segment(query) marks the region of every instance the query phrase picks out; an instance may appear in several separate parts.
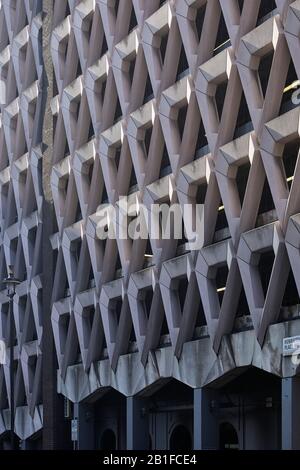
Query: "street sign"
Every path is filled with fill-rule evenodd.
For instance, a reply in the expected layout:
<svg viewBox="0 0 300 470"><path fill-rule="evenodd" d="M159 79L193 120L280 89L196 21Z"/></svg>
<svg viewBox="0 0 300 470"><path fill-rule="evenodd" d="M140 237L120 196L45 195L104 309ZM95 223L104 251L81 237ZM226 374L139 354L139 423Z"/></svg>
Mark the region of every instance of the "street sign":
<svg viewBox="0 0 300 470"><path fill-rule="evenodd" d="M283 339L283 356L291 356L300 351L300 336L294 336L292 337L287 337Z"/></svg>

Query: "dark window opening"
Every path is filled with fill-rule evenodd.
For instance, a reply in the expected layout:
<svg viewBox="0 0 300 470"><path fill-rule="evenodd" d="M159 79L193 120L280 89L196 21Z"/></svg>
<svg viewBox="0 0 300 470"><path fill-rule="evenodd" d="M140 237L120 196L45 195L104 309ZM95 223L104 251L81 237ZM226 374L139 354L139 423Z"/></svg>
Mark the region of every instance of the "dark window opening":
<svg viewBox="0 0 300 470"><path fill-rule="evenodd" d="M262 194L261 200L259 208L258 215L268 212L275 209L275 207L270 188L267 178L266 177L263 189Z"/></svg>
<svg viewBox="0 0 300 470"><path fill-rule="evenodd" d="M64 276L64 280L62 284L64 287L63 292L63 296L65 297L69 297L70 295L70 289L67 276L66 277L66 273Z"/></svg>
<svg viewBox="0 0 300 470"><path fill-rule="evenodd" d="M147 318L149 318L153 297L153 290L151 289L147 289L146 292L144 300L144 310L147 316Z"/></svg>
<svg viewBox="0 0 300 470"><path fill-rule="evenodd" d="M153 261L153 254L150 241L149 238L147 240L146 247L144 255L144 262L143 267L146 268L151 265L152 265Z"/></svg>
<svg viewBox="0 0 300 470"><path fill-rule="evenodd" d="M196 318L196 322L195 326L196 328L199 327L206 326L207 324L206 318L205 316L203 307L201 299L200 300L199 307Z"/></svg>
<svg viewBox="0 0 300 470"><path fill-rule="evenodd" d="M219 118L219 120L221 120L224 103L225 100L228 83L228 81L226 81L222 83L217 87L215 98L217 110Z"/></svg>
<svg viewBox="0 0 300 470"><path fill-rule="evenodd" d="M78 121L80 109L80 102L76 103L76 120Z"/></svg>
<svg viewBox="0 0 300 470"><path fill-rule="evenodd" d="M160 49L161 65L163 66L165 58L166 51L168 42L168 34L167 34L163 36L162 35Z"/></svg>
<svg viewBox="0 0 300 470"><path fill-rule="evenodd" d="M65 14L64 16L66 17L70 15L71 14L70 12L69 3L70 2L66 1L66 5Z"/></svg>
<svg viewBox="0 0 300 470"><path fill-rule="evenodd" d="M221 230L226 228L228 227L228 223L224 207L222 202L221 201L218 211L216 226L215 232L216 231Z"/></svg>
<svg viewBox="0 0 300 470"><path fill-rule="evenodd" d="M115 317L117 325L119 325L120 318L121 314L122 306L122 299L118 299L116 300L115 309Z"/></svg>
<svg viewBox="0 0 300 470"><path fill-rule="evenodd" d="M118 252L116 263L116 271L121 270L122 270L122 266L120 256Z"/></svg>
<svg viewBox="0 0 300 470"><path fill-rule="evenodd" d="M261 0L260 8L258 14L257 26L258 25L259 25L264 18L277 8L277 6L275 0Z"/></svg>
<svg viewBox="0 0 300 470"><path fill-rule="evenodd" d="M129 187L132 188L136 186L137 185L137 181L135 171L133 165L132 168L130 182Z"/></svg>
<svg viewBox="0 0 300 470"><path fill-rule="evenodd" d="M57 81L56 80L55 75L53 75L53 95L54 97L58 95L59 93L57 85Z"/></svg>
<svg viewBox="0 0 300 470"><path fill-rule="evenodd" d="M227 264L224 265L218 268L215 280L216 284L217 294L218 292L219 302L221 306L223 298L225 292L228 274L229 272Z"/></svg>
<svg viewBox="0 0 300 470"><path fill-rule="evenodd" d="M150 78L149 73L147 73L147 77L145 89L144 98L143 102L144 104L151 100L154 97L153 90Z"/></svg>
<svg viewBox="0 0 300 470"><path fill-rule="evenodd" d="M202 150L206 149L208 145L208 143L206 133L203 122L202 118L200 124L197 140L196 146L195 159L199 158L205 154L205 151L203 154Z"/></svg>
<svg viewBox="0 0 300 470"><path fill-rule="evenodd" d="M240 294L238 306L237 311L237 317L249 316L250 314L249 308L243 285L242 286L241 292Z"/></svg>
<svg viewBox="0 0 300 470"><path fill-rule="evenodd" d="M69 154L70 156L70 149L69 151L68 141L66 137L65 144L64 153L64 157L68 156Z"/></svg>
<svg viewBox="0 0 300 470"><path fill-rule="evenodd" d="M179 61L177 71L177 80L179 80L183 74L184 74L189 70L189 66L186 55L184 47L184 46L182 43L181 49Z"/></svg>
<svg viewBox="0 0 300 470"><path fill-rule="evenodd" d="M160 172L160 177L166 176L166 175L171 173L172 170L171 169L169 158L166 146L164 143L163 155L162 156Z"/></svg>
<svg viewBox="0 0 300 470"><path fill-rule="evenodd" d="M27 270L26 268L24 254L22 244L21 246L20 255L20 259L19 266L17 274L17 278L19 278L19 280L23 281L27 279Z"/></svg>
<svg viewBox="0 0 300 470"><path fill-rule="evenodd" d="M184 222L183 217L182 218L181 235L181 239L178 239L178 246L180 246L184 245L190 241L187 239L186 234ZM174 227L175 225L175 220L174 222Z"/></svg>
<svg viewBox="0 0 300 470"><path fill-rule="evenodd" d="M137 19L135 13L134 7L132 5L131 18L130 16L129 32L133 30L137 25Z"/></svg>
<svg viewBox="0 0 300 470"><path fill-rule="evenodd" d="M103 105L104 101L106 88L106 82L107 84L106 79L103 83L102 81L100 94L101 96L101 102Z"/></svg>
<svg viewBox="0 0 300 470"><path fill-rule="evenodd" d="M87 37L88 43L90 40L92 29L93 23L92 18L89 22L88 29L85 33Z"/></svg>
<svg viewBox="0 0 300 470"><path fill-rule="evenodd" d="M243 205L248 179L251 166L250 162L248 161L247 163L243 165L238 167L236 178L236 181L240 200L241 206Z"/></svg>
<svg viewBox="0 0 300 470"><path fill-rule="evenodd" d="M267 293L267 292L271 275L275 258L275 255L273 250L267 252L261 253L260 258L258 265L258 268L261 280L262 287L265 298Z"/></svg>
<svg viewBox="0 0 300 470"><path fill-rule="evenodd" d="M295 69L295 68L294 64L292 59L291 58L290 62L284 89L281 104L280 110L280 114L282 114L287 111L297 106L297 105L293 103L292 98L292 96L296 88L292 85L299 80Z"/></svg>
<svg viewBox="0 0 300 470"><path fill-rule="evenodd" d="M117 147L119 148L116 148L115 155L115 160L116 168L118 169L119 167L121 155L121 147Z"/></svg>
<svg viewBox="0 0 300 470"><path fill-rule="evenodd" d="M284 295L282 302L282 306L284 307L288 307L298 305L300 304L300 300L297 287L296 285L294 276L292 270L290 269L289 275Z"/></svg>
<svg viewBox="0 0 300 470"><path fill-rule="evenodd" d="M76 74L76 78L82 75L82 71L80 61L78 58L78 64Z"/></svg>
<svg viewBox="0 0 300 470"><path fill-rule="evenodd" d="M244 92L242 90L242 96L241 98L239 110L237 118L235 131L234 136L234 138L240 137L240 136L253 130L253 126L247 103Z"/></svg>
<svg viewBox="0 0 300 470"><path fill-rule="evenodd" d="M81 206L80 208L80 204L78 201L77 208L75 218L75 222L81 221L83 217L82 218Z"/></svg>
<svg viewBox="0 0 300 470"><path fill-rule="evenodd" d="M2 326L4 334L3 336L8 338L10 325L9 320L9 304L7 303L3 304L2 305L1 311L2 315Z"/></svg>
<svg viewBox="0 0 300 470"><path fill-rule="evenodd" d="M273 62L274 50L268 53L268 54L261 58L258 70L259 80L260 78L261 89L263 97L265 97L266 92L271 71L272 63Z"/></svg>
<svg viewBox="0 0 300 470"><path fill-rule="evenodd" d="M89 282L93 281L94 279L94 274L92 266L91 267L89 271Z"/></svg>
<svg viewBox="0 0 300 470"><path fill-rule="evenodd" d="M169 334L168 324L167 323L166 316L164 313L163 316L161 330L161 336Z"/></svg>
<svg viewBox="0 0 300 470"><path fill-rule="evenodd" d="M144 140L145 152L146 156L148 157L151 141L152 134L153 128L152 126L145 130L145 136Z"/></svg>
<svg viewBox="0 0 300 470"><path fill-rule="evenodd" d="M226 45L227 48L230 44L228 31L222 11L221 10L221 15L218 30L216 42L214 51L214 55L220 52Z"/></svg>
<svg viewBox="0 0 300 470"><path fill-rule="evenodd" d="M198 39L200 42L205 16L206 8L206 4L205 4L197 10L196 19L195 21L197 33L198 35Z"/></svg>
<svg viewBox="0 0 300 470"><path fill-rule="evenodd" d="M94 163L93 163L89 165L88 176L89 181L91 184L92 180L94 166Z"/></svg>
<svg viewBox="0 0 300 470"><path fill-rule="evenodd" d="M88 136L88 140L90 140L95 137L94 128L92 122L92 120L90 123Z"/></svg>
<svg viewBox="0 0 300 470"><path fill-rule="evenodd" d="M102 204L108 202L108 197L106 187L104 183L103 184L102 194L101 201Z"/></svg>
<svg viewBox="0 0 300 470"><path fill-rule="evenodd" d="M136 338L135 331L133 325L132 325L130 333L129 342L136 342Z"/></svg>
<svg viewBox="0 0 300 470"><path fill-rule="evenodd" d="M115 113L114 119L114 123L116 123L122 116L122 110L120 104L119 98L117 94L117 101Z"/></svg>
<svg viewBox="0 0 300 470"><path fill-rule="evenodd" d="M102 351L104 351L104 349L107 349L107 346L105 334L103 334L102 347Z"/></svg>
<svg viewBox="0 0 300 470"><path fill-rule="evenodd" d="M76 349L75 358L73 364L80 364L82 363L82 359L81 355L80 348L78 341L78 338L77 340L77 345Z"/></svg>
<svg viewBox="0 0 300 470"><path fill-rule="evenodd" d="M187 105L179 109L177 121L181 140L182 140L183 135L184 131L187 114L188 107Z"/></svg>
<svg viewBox="0 0 300 470"><path fill-rule="evenodd" d="M61 325L62 330L65 337L66 339L69 331L70 315L67 313L62 316Z"/></svg>
<svg viewBox="0 0 300 470"><path fill-rule="evenodd" d="M284 149L283 156L283 162L288 186L291 188L295 171L295 169L299 153L300 145L300 138L297 139L292 141L286 144Z"/></svg>
<svg viewBox="0 0 300 470"><path fill-rule="evenodd" d="M101 57L108 51L108 47L105 34L103 31L103 37L102 44L101 53L100 57Z"/></svg>
<svg viewBox="0 0 300 470"><path fill-rule="evenodd" d="M240 14L242 14L243 9L244 5L244 0L238 0L239 10L240 10Z"/></svg>
<svg viewBox="0 0 300 470"><path fill-rule="evenodd" d="M204 184L200 184L198 187L196 195L196 204L204 204L205 202L206 195L208 186L207 183L202 183Z"/></svg>
<svg viewBox="0 0 300 470"><path fill-rule="evenodd" d="M117 18L118 13L120 0L115 0L115 8L114 6L115 10L115 14Z"/></svg>
<svg viewBox="0 0 300 470"><path fill-rule="evenodd" d="M153 254L150 240L148 237L147 241L145 253L145 255L152 256Z"/></svg>
<svg viewBox="0 0 300 470"><path fill-rule="evenodd" d="M82 240L80 239L76 244L75 253L76 261L78 264L80 257L82 244Z"/></svg>
<svg viewBox="0 0 300 470"><path fill-rule="evenodd" d="M134 74L136 61L136 57L135 59L130 61L129 66L129 72L130 84L132 85Z"/></svg>
<svg viewBox="0 0 300 470"><path fill-rule="evenodd" d="M92 306L88 309L88 320L90 328L91 330L92 328L95 315L95 308L96 307Z"/></svg>

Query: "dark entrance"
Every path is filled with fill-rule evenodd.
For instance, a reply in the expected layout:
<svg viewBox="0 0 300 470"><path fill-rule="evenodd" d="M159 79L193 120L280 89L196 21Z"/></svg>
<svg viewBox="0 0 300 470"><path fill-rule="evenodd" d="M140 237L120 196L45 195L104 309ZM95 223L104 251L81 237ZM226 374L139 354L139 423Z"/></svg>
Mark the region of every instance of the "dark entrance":
<svg viewBox="0 0 300 470"><path fill-rule="evenodd" d="M220 426L220 449L223 450L231 450L233 449L238 450L239 448L238 436L236 431L233 425L229 423L222 423Z"/></svg>
<svg viewBox="0 0 300 470"><path fill-rule="evenodd" d="M182 425L177 425L172 432L170 439L170 450L173 451L188 451L192 450L192 441L191 436L189 431L186 427Z"/></svg>
<svg viewBox="0 0 300 470"><path fill-rule="evenodd" d="M116 437L114 432L110 429L106 429L103 433L100 440L100 450L107 450L112 451L116 450Z"/></svg>

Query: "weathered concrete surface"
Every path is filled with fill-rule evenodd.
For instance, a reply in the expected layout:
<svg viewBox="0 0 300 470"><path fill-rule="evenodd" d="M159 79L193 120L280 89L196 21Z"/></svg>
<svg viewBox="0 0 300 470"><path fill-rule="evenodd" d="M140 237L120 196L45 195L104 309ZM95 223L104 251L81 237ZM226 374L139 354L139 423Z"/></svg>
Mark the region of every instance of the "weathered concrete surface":
<svg viewBox="0 0 300 470"><path fill-rule="evenodd" d="M174 378L194 388L198 388L209 385L213 386L230 380L231 376L238 375L249 367L256 367L279 377L291 377L297 374L297 367L292 362L290 357L282 358L282 342L285 337L299 335L300 329L300 320L270 325L263 348L259 346L253 330L238 333L223 338L218 356L212 351L210 338L205 338L184 344L182 355L179 361L175 358L171 346L152 352L144 370L140 360L139 352L128 355L120 356L115 374L111 368L108 359L100 361L91 367L89 372L85 373L81 365L69 366L65 380L58 374L58 391L75 403L88 398L94 392L111 387L126 396L131 396L141 392L151 393L151 389L160 380L164 378Z"/></svg>

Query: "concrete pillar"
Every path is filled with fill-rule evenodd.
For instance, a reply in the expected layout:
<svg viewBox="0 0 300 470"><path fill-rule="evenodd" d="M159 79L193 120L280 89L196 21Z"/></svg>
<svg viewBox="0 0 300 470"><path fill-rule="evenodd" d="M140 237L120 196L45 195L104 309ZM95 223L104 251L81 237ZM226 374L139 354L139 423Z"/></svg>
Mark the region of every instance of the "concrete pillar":
<svg viewBox="0 0 300 470"><path fill-rule="evenodd" d="M217 407L216 398L216 394L213 390L202 388L194 390L194 450L215 450L219 448L219 434L218 423L216 415Z"/></svg>
<svg viewBox="0 0 300 470"><path fill-rule="evenodd" d="M299 450L300 448L300 377L294 377L290 378L284 378L282 381L282 450Z"/></svg>
<svg viewBox="0 0 300 470"><path fill-rule="evenodd" d="M149 446L149 417L148 412L146 406L146 400L141 398L135 397L127 397L126 407L127 415L126 413L127 446L127 450L147 450Z"/></svg>
<svg viewBox="0 0 300 470"><path fill-rule="evenodd" d="M89 404L83 403L74 403L74 419L77 419L78 439L76 448L79 450L93 450L95 447L95 434L94 417L94 413L93 406Z"/></svg>
<svg viewBox="0 0 300 470"><path fill-rule="evenodd" d="M168 428L167 421L167 413L157 413L155 419L155 437L154 435L155 440L153 444L154 449L159 450L164 450L168 449L169 445L168 432L167 433Z"/></svg>
<svg viewBox="0 0 300 470"><path fill-rule="evenodd" d="M31 450L31 444L29 440L27 439L19 441L21 442L19 446L20 450Z"/></svg>

